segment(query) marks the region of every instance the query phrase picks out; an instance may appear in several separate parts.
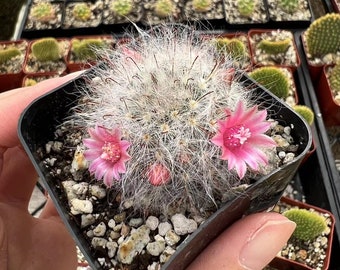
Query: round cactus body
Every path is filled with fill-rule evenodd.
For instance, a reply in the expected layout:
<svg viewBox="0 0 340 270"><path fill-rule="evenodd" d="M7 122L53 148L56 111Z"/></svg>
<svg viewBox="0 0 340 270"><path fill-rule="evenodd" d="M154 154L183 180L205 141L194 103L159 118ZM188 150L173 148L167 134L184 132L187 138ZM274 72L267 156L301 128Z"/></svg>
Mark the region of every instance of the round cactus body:
<svg viewBox="0 0 340 270"><path fill-rule="evenodd" d="M125 16L131 13L131 12L133 8L133 1L131 0L117 0L113 1L110 7L111 10L116 14L120 16Z"/></svg>
<svg viewBox="0 0 340 270"><path fill-rule="evenodd" d="M296 223L296 228L293 234L296 238L305 241L312 240L318 236L322 234L322 233L327 227L325 219L320 215L318 213L314 212L304 209L299 209L295 208L286 211L282 214L292 221Z"/></svg>
<svg viewBox="0 0 340 270"><path fill-rule="evenodd" d="M73 8L72 12L74 17L78 20L82 21L86 21L86 20L90 19L90 18L92 14L91 8L85 3L77 3Z"/></svg>
<svg viewBox="0 0 340 270"><path fill-rule="evenodd" d="M283 71L279 68L273 67L262 67L256 69L249 74L249 76L264 87L266 88L278 97L283 99L289 96L289 82L287 77Z"/></svg>
<svg viewBox="0 0 340 270"><path fill-rule="evenodd" d="M308 107L304 105L295 105L293 108L298 114L304 118L309 125L312 125L314 121L314 112Z"/></svg>
<svg viewBox="0 0 340 270"><path fill-rule="evenodd" d="M0 64L6 63L8 61L17 56L21 55L21 53L19 49L15 48L6 48L8 49L0 50Z"/></svg>
<svg viewBox="0 0 340 270"><path fill-rule="evenodd" d="M158 0L155 4L154 8L155 14L162 18L168 17L172 15L174 8L174 3L171 1L173 0Z"/></svg>
<svg viewBox="0 0 340 270"><path fill-rule="evenodd" d="M340 64L336 64L332 69L330 74L329 77L329 83L332 90L332 91L339 92L340 92Z"/></svg>
<svg viewBox="0 0 340 270"><path fill-rule="evenodd" d="M241 59L245 57L246 55L246 47L244 43L240 40L236 38L228 39L230 38L217 38L215 41L216 49L217 47L218 52L224 54L229 55L234 59Z"/></svg>
<svg viewBox="0 0 340 270"><path fill-rule="evenodd" d="M256 4L256 0L238 0L237 3L238 10L241 15L247 17L251 16L255 9L257 2Z"/></svg>
<svg viewBox="0 0 340 270"><path fill-rule="evenodd" d="M60 57L60 53L58 41L54 38L43 38L33 42L31 49L32 49L32 53L37 60L42 62L49 61L56 61L61 58Z"/></svg>
<svg viewBox="0 0 340 270"><path fill-rule="evenodd" d="M297 11L299 6L299 0L280 0L279 2L279 6L285 11L288 13L293 13Z"/></svg>
<svg viewBox="0 0 340 270"><path fill-rule="evenodd" d="M291 45L291 41L288 37L287 39L275 41L273 41L265 39L261 41L258 45L258 47L266 53L270 54L274 54L285 53Z"/></svg>
<svg viewBox="0 0 340 270"><path fill-rule="evenodd" d="M31 11L31 15L34 20L43 22L47 22L55 18L55 11L51 3L47 2L40 2L33 7Z"/></svg>
<svg viewBox="0 0 340 270"><path fill-rule="evenodd" d="M315 20L308 28L305 33L305 39L307 48L307 52L313 57L320 57L326 54L331 53L335 53L340 51L340 14L331 13L323 16Z"/></svg>
<svg viewBox="0 0 340 270"><path fill-rule="evenodd" d="M194 0L192 1L193 9L197 12L206 12L210 10L211 9L212 1L213 0Z"/></svg>
<svg viewBox="0 0 340 270"><path fill-rule="evenodd" d="M85 39L80 41L80 40L75 39L72 43L72 50L77 58L81 60L88 60L95 59L96 57L96 50L100 49L104 47L105 47L105 43L103 40L99 39Z"/></svg>

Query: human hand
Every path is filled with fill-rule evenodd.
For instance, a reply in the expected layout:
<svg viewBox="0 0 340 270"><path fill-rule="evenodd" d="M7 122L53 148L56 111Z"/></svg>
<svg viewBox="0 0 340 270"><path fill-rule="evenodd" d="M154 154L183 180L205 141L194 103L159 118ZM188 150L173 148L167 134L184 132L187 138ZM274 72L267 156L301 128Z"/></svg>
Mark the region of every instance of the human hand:
<svg viewBox="0 0 340 270"><path fill-rule="evenodd" d="M34 167L22 149L17 134L17 128L19 116L26 106L35 98L79 75L77 72L61 78L47 80L35 86L8 91L0 94L0 270L9 269L41 270L46 268L59 270L76 269L77 263L75 244L64 226L51 201L49 199L39 218L34 218L28 213L27 209L31 194L36 183L37 177ZM281 215L274 213L260 213L245 217L234 224L209 245L189 267L188 270L221 270L226 269L230 270L247 269L255 270L263 268L277 253L288 239L295 228L295 224L291 222Z"/></svg>

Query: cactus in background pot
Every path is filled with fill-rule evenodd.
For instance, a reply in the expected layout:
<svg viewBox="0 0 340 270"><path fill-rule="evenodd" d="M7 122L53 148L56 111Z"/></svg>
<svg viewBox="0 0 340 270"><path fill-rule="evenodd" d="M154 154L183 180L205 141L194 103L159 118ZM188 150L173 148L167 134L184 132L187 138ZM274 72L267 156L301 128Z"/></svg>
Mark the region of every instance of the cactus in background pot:
<svg viewBox="0 0 340 270"><path fill-rule="evenodd" d="M47 22L55 18L56 14L55 15L55 10L52 4L48 2L42 2L38 3L33 7L31 11L31 15L32 19L42 22Z"/></svg>
<svg viewBox="0 0 340 270"><path fill-rule="evenodd" d="M42 38L32 43L32 48L31 46L33 56L39 61L45 62L48 61L55 61L59 59L60 59L61 55L60 54L60 50L58 42L55 38Z"/></svg>
<svg viewBox="0 0 340 270"><path fill-rule="evenodd" d="M337 63L331 70L329 76L329 82L330 86L333 91L340 92L340 63Z"/></svg>
<svg viewBox="0 0 340 270"><path fill-rule="evenodd" d="M257 0L237 0L237 6L239 13L243 16L247 17L251 16L254 11L257 4Z"/></svg>
<svg viewBox="0 0 340 270"><path fill-rule="evenodd" d="M192 2L193 10L195 10L197 12L206 12L210 10L212 6L212 0L193 0Z"/></svg>
<svg viewBox="0 0 340 270"><path fill-rule="evenodd" d="M260 41L260 42L258 45L258 47L266 53L270 54L274 54L285 53L291 45L291 39L287 38L283 40L281 40L273 41L265 39Z"/></svg>
<svg viewBox="0 0 340 270"><path fill-rule="evenodd" d="M101 39L98 39L93 38L89 39L82 39L84 40L74 39L72 42L72 50L76 57L81 60L91 60L96 58L96 51L105 47L106 45L105 41Z"/></svg>
<svg viewBox="0 0 340 270"><path fill-rule="evenodd" d="M0 50L0 64L7 63L5 62L9 61L15 57L21 55L21 51L19 49L15 48L6 48L8 49Z"/></svg>
<svg viewBox="0 0 340 270"><path fill-rule="evenodd" d="M314 121L314 112L308 106L302 105L296 105L294 106L293 107L294 112L295 111L304 118L309 125L312 125Z"/></svg>
<svg viewBox="0 0 340 270"><path fill-rule="evenodd" d="M90 6L85 3L77 3L73 8L72 13L73 15L77 20L84 21L88 20L92 16L92 12Z"/></svg>
<svg viewBox="0 0 340 270"><path fill-rule="evenodd" d="M283 71L279 68L275 67L262 67L256 69L249 73L249 76L257 82L266 88L279 98L284 99L289 96L289 82L287 77Z"/></svg>
<svg viewBox="0 0 340 270"><path fill-rule="evenodd" d="M324 217L315 212L310 211L306 209L294 209L294 208L284 212L283 215L289 219L296 223L296 228L293 234L295 238L305 241L312 240L323 233L327 227L327 225Z"/></svg>
<svg viewBox="0 0 340 270"><path fill-rule="evenodd" d="M296 12L299 6L299 0L280 0L279 2L279 6L285 11L288 13L292 13Z"/></svg>
<svg viewBox="0 0 340 270"><path fill-rule="evenodd" d="M172 0L157 0L154 6L154 10L156 15L162 18L165 18L171 16L174 10L175 6L175 5Z"/></svg>
<svg viewBox="0 0 340 270"><path fill-rule="evenodd" d="M236 38L230 38L232 39L226 38L216 38L215 40L214 38L214 43L219 53L227 55L229 55L234 59L241 60L245 58L246 56L246 47L244 43L240 40Z"/></svg>
<svg viewBox="0 0 340 270"><path fill-rule="evenodd" d="M307 52L311 55L312 58L322 56L329 53L337 53L340 49L340 14L332 13L323 16L315 20L307 29L305 33L305 39L307 48Z"/></svg>
<svg viewBox="0 0 340 270"><path fill-rule="evenodd" d="M133 9L133 1L131 0L115 0L114 2L113 0L110 6L110 10L111 10L116 14L120 16L125 16L129 14L130 14Z"/></svg>

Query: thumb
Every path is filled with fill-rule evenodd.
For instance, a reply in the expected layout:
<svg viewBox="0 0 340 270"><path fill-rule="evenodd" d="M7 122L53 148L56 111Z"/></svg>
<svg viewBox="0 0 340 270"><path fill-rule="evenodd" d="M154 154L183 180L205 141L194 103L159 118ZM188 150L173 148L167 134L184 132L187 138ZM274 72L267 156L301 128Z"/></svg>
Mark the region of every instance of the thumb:
<svg viewBox="0 0 340 270"><path fill-rule="evenodd" d="M259 270L264 268L276 255L288 240L295 228L296 224L278 213L258 213L246 217L238 221L225 231L204 250L195 261L191 264L187 270L212 269L219 269L238 270L242 269L253 270Z"/></svg>
<svg viewBox="0 0 340 270"><path fill-rule="evenodd" d="M7 268L7 247L7 237L6 232L5 225L2 218L0 216L0 270L6 270Z"/></svg>

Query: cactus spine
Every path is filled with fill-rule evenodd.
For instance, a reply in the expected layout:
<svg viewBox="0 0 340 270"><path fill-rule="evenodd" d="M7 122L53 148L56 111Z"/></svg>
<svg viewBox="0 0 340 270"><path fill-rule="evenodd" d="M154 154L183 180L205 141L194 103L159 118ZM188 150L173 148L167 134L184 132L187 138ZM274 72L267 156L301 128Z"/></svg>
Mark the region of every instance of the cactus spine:
<svg viewBox="0 0 340 270"><path fill-rule="evenodd" d="M6 63L8 61L12 59L17 56L21 55L21 51L19 49L15 48L6 48L8 49L0 50L0 64Z"/></svg>
<svg viewBox="0 0 340 270"><path fill-rule="evenodd" d="M257 2L256 0L237 0L237 5L239 13L243 16L247 17L251 16L255 9Z"/></svg>
<svg viewBox="0 0 340 270"><path fill-rule="evenodd" d="M327 225L325 220L322 216L315 212L310 211L305 209L299 209L295 208L286 211L282 214L297 224L296 228L293 234L296 238L304 241L313 240L318 236L322 234L322 232L326 230Z"/></svg>
<svg viewBox="0 0 340 270"><path fill-rule="evenodd" d="M258 45L258 47L266 53L270 54L274 54L285 53L291 45L291 39L287 38L287 39L275 41L273 41L265 39L260 41Z"/></svg>
<svg viewBox="0 0 340 270"><path fill-rule="evenodd" d="M75 4L72 11L73 15L77 20L84 21L89 20L92 14L91 8L87 5L89 4L83 3L78 3L76 4Z"/></svg>
<svg viewBox="0 0 340 270"><path fill-rule="evenodd" d="M266 88L279 98L284 99L288 97L289 93L289 82L287 77L281 69L276 67L260 67L262 68L258 68L253 71L249 73L249 76L264 87Z"/></svg>
<svg viewBox="0 0 340 270"><path fill-rule="evenodd" d="M48 61L56 61L61 58L60 57L60 51L58 41L54 38L43 38L33 42L31 48L33 56L39 61L45 62Z"/></svg>
<svg viewBox="0 0 340 270"><path fill-rule="evenodd" d="M297 105L293 106L294 111L298 113L300 116L304 118L309 125L312 125L314 121L314 112L308 107L304 105Z"/></svg>
<svg viewBox="0 0 340 270"><path fill-rule="evenodd" d="M111 10L116 14L120 16L125 16L131 13L131 12L133 8L133 1L131 0L114 0L110 6L110 10Z"/></svg>
<svg viewBox="0 0 340 270"><path fill-rule="evenodd" d="M329 83L332 90L332 91L336 92L340 92L340 63L338 63L332 68L330 73L329 76Z"/></svg>
<svg viewBox="0 0 340 270"><path fill-rule="evenodd" d="M210 10L211 8L212 0L194 0L192 1L193 9L197 12L206 12Z"/></svg>
<svg viewBox="0 0 340 270"><path fill-rule="evenodd" d="M340 14L331 13L323 16L315 20L308 28L305 33L305 38L307 49L307 53L309 53L312 58L319 57L329 53L335 53L340 51Z"/></svg>
<svg viewBox="0 0 340 270"><path fill-rule="evenodd" d="M280 0L279 3L279 7L280 5L281 9L288 13L292 14L292 13L296 12L299 6L299 0Z"/></svg>

